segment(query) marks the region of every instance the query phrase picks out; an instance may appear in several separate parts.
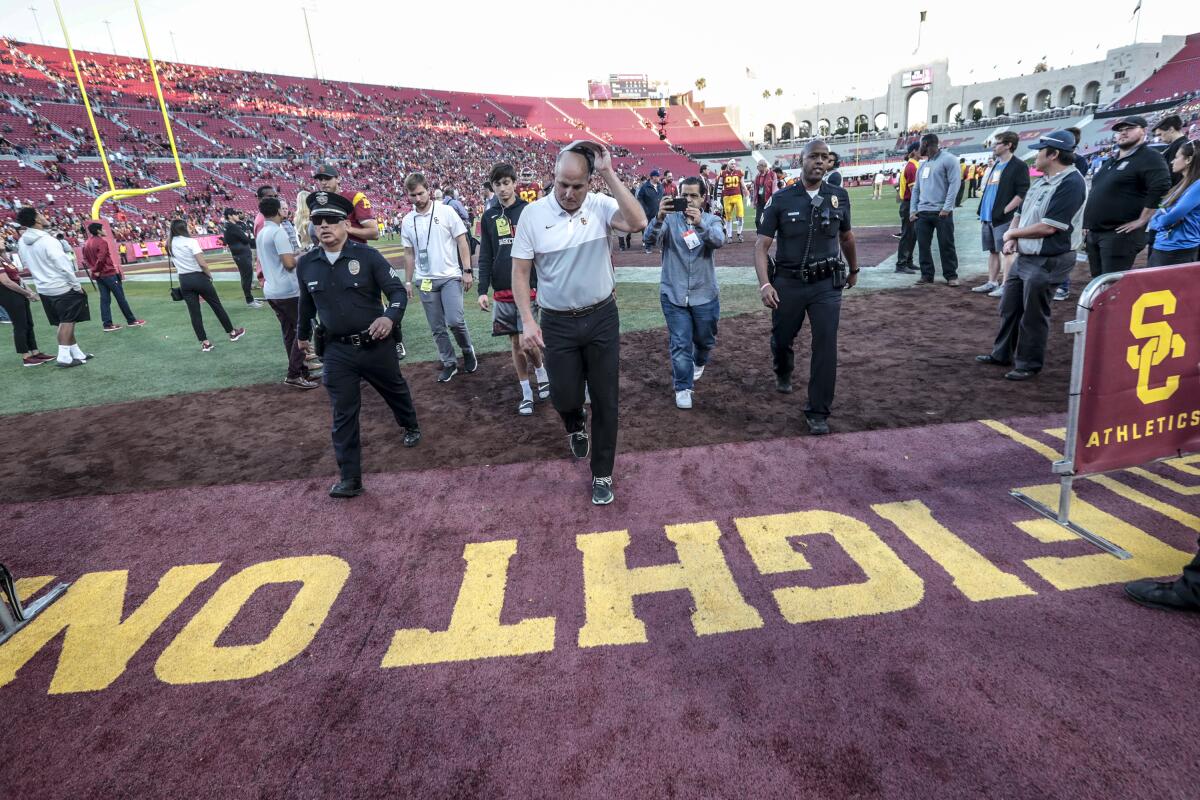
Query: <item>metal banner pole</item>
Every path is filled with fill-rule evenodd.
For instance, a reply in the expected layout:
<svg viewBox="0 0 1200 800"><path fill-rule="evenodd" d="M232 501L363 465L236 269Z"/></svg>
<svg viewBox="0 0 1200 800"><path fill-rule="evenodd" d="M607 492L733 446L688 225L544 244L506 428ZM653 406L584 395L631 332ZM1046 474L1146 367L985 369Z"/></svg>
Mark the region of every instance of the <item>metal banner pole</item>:
<svg viewBox="0 0 1200 800"><path fill-rule="evenodd" d="M10 571L0 563L0 644L2 644L31 622L34 618L66 591L69 583L60 583L27 606L23 606L18 595Z"/></svg>
<svg viewBox="0 0 1200 800"><path fill-rule="evenodd" d="M1075 478L1074 459L1077 444L1080 400L1082 394L1088 320L1093 302L1098 295L1120 279L1124 273L1105 273L1092 280L1081 294L1078 302L1076 319L1064 325L1065 332L1074 336L1069 394L1069 406L1063 458L1053 464L1053 472L1061 476L1059 500L1057 512L1018 491L1010 491L1011 496L1075 534L1120 559L1130 559L1132 554L1110 541L1075 524L1069 520L1073 482Z"/></svg>

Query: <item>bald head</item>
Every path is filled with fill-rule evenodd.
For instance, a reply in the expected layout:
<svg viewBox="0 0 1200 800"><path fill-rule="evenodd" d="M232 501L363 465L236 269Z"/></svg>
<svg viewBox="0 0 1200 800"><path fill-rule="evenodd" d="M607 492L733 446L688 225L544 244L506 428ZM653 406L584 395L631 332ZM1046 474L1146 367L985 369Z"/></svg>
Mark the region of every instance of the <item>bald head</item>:
<svg viewBox="0 0 1200 800"><path fill-rule="evenodd" d="M802 153L803 158L802 165L802 180L809 189L819 186L824 176L830 161L830 151L825 142L819 139L812 139L804 147Z"/></svg>
<svg viewBox="0 0 1200 800"><path fill-rule="evenodd" d="M582 154L568 151L559 154L555 168L554 193L556 200L565 211L572 213L580 208L587 194L591 175L589 160Z"/></svg>

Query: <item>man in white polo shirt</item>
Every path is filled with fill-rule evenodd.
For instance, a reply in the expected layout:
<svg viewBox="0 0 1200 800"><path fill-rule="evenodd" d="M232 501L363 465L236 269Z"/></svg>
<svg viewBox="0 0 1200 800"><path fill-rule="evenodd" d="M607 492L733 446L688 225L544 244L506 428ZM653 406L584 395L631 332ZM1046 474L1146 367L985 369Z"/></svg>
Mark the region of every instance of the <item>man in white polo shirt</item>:
<svg viewBox="0 0 1200 800"><path fill-rule="evenodd" d="M410 298L414 296L414 288L418 292L438 350L442 367L438 382L448 382L458 373L457 358L448 332L452 332L463 353L463 368L469 374L477 370L478 363L465 322L463 292L470 289L474 280L466 227L457 213L451 208L432 199L424 175L414 172L405 180L405 188L415 209L407 214L402 222L401 233L405 248L406 289Z"/></svg>
<svg viewBox="0 0 1200 800"><path fill-rule="evenodd" d="M595 142L573 142L558 155L552 192L524 209L512 249L514 298L522 317L521 344L528 350L545 347L544 361L550 376L552 403L564 421L572 454L581 459L591 454L592 502L599 506L613 502L612 479L618 428L619 322L614 293L615 279L611 257L610 233L614 230L621 234L639 232L647 226L647 214L615 173L608 150ZM532 314L529 285L530 270L536 265L542 328ZM593 413L592 434L596 443L591 447L584 410L585 388L589 389ZM587 191L594 173L605 182L612 196Z"/></svg>

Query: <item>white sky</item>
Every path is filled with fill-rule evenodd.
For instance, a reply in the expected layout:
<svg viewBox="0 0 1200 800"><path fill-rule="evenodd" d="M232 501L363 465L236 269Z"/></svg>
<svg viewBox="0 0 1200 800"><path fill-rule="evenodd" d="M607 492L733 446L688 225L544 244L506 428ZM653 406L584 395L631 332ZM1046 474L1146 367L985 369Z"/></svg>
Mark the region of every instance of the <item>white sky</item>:
<svg viewBox="0 0 1200 800"><path fill-rule="evenodd" d="M681 92L703 75L709 86L702 98L717 104L782 87L785 106L809 105L818 86L824 101L882 95L893 71L938 58L949 58L952 81L966 83L1026 73L1044 54L1052 68L1100 60L1107 49L1134 41L1133 0L1103 0L1065 5L1074 11L1038 14L1039 3L963 3L959 0L852 0L818 7L815 3L753 3L745 8L780 7L780 11L730 16L730 2L664 3L618 0L601 3L497 2L310 3L308 12L321 77L425 88L470 90L523 95L585 97L588 78L606 78L610 72L645 73ZM299 1L260 3L243 0L143 0L142 5L155 57L192 63L310 76L312 65ZM112 52L106 18L118 53L145 56L131 0L61 0L74 47ZM0 0L0 32L24 41L65 44L52 0ZM1200 4L1143 0L1138 41L1157 41L1164 35L1200 32ZM914 55L920 10L928 10L919 53ZM602 8L606 17L582 20L580 9Z"/></svg>

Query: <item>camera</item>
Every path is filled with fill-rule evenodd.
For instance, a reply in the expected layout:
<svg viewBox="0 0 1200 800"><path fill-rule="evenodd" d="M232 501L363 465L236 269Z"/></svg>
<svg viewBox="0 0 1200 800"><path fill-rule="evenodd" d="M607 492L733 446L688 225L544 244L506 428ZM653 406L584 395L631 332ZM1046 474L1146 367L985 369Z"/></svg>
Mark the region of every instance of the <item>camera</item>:
<svg viewBox="0 0 1200 800"><path fill-rule="evenodd" d="M682 197L672 198L672 211L677 212L684 212L688 207L688 200Z"/></svg>

